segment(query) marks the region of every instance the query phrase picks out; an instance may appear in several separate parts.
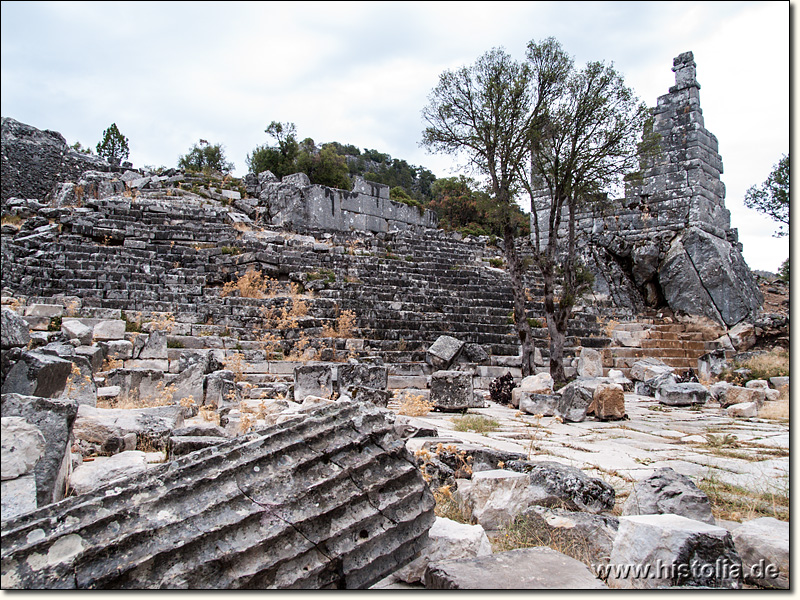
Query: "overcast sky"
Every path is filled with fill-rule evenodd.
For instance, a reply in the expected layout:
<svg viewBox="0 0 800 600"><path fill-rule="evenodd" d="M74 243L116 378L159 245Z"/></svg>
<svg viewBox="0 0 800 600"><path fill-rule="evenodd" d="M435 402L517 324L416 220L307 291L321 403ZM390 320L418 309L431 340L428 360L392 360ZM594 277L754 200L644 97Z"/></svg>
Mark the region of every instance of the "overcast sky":
<svg viewBox="0 0 800 600"><path fill-rule="evenodd" d="M424 124L420 113L441 72L470 64L492 47L502 47L513 56L523 60L527 41L554 36L581 66L590 60L612 61L641 99L650 106L673 85L672 58L685 51L694 51L705 125L719 140L732 225L738 228L750 268L775 271L788 255L789 239L772 237L774 222L742 205L746 188L764 181L781 156L789 151L789 2L353 2L204 3L2 2L2 114L33 126L60 131L69 142L94 147L112 121L128 139L133 166L172 166L201 138L222 144L239 177L246 172L246 155L269 139L264 131L271 120L296 123L299 140L311 136L317 143L336 141L379 150L445 177L460 173L452 157L431 155L418 146Z"/></svg>

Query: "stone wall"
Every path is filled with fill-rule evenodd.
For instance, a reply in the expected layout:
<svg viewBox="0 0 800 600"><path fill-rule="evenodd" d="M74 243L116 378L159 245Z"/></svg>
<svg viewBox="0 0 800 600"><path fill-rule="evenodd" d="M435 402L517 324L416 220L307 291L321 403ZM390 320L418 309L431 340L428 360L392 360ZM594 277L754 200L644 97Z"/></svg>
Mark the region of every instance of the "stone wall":
<svg viewBox="0 0 800 600"><path fill-rule="evenodd" d="M271 225L287 227L300 231L310 230L363 231L382 233L394 230L436 228L439 220L434 212L389 200L389 186L368 181L356 176L352 191L340 190L320 185L312 185L306 174L298 173L283 177L280 181L268 171L258 175L249 175L247 181L250 193L256 198L239 201L236 205L251 217Z"/></svg>
<svg viewBox="0 0 800 600"><path fill-rule="evenodd" d="M96 156L79 153L69 148L64 137L60 133L47 130L43 131L3 116L1 129L2 143L2 159L0 165L0 176L2 180L2 200L3 204L11 197L30 199L45 199L52 194L57 184L67 181L78 181L85 171L109 171L113 168L104 160Z"/></svg>
<svg viewBox="0 0 800 600"><path fill-rule="evenodd" d="M723 169L717 138L705 128L699 97L700 86L696 79L696 66L691 51L674 58L675 85L659 99L653 111L654 131L660 138L660 153L642 164L642 178L628 183L624 198L586 208L579 214L577 223L583 257L596 275L595 292L609 295L616 305L638 312L648 308L670 308L677 313L705 317L729 327L754 316L761 306L762 298L752 274L743 259L737 231L730 226L730 213L725 207L725 187L720 178ZM547 202L543 200L536 202L540 222L546 222Z"/></svg>

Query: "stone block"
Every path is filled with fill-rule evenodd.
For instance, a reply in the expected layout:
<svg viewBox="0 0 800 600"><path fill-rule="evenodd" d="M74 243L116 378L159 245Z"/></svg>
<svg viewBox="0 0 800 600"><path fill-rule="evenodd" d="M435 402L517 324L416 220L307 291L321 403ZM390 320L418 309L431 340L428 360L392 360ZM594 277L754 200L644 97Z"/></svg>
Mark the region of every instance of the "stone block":
<svg viewBox="0 0 800 600"><path fill-rule="evenodd" d="M484 529L491 530L497 530L513 521L515 517L531 506L526 495L530 484L530 478L527 474L501 469L495 469L473 473L471 485L465 499L472 512L473 516Z"/></svg>
<svg viewBox="0 0 800 600"><path fill-rule="evenodd" d="M33 511L37 508L37 492L35 476L31 475L26 475L0 482L0 502L1 506L0 513L0 518L4 522L8 519Z"/></svg>
<svg viewBox="0 0 800 600"><path fill-rule="evenodd" d="M485 531L481 525L473 525L457 522L447 518L437 517L428 534L429 541L422 551L420 557L398 571L394 574L395 578L408 583L421 582L424 578L425 571L429 563L447 560L485 556L492 554L492 548Z"/></svg>
<svg viewBox="0 0 800 600"><path fill-rule="evenodd" d="M596 513L611 510L615 502L615 492L613 487L600 479L590 477L579 469L552 461L537 462L513 460L506 462L506 468L527 473L530 479L530 485L527 495L529 504L550 507L560 507L569 510Z"/></svg>
<svg viewBox="0 0 800 600"><path fill-rule="evenodd" d="M64 312L64 308L62 305L48 304L31 304L25 308L25 316L42 317L50 318L63 316Z"/></svg>
<svg viewBox="0 0 800 600"><path fill-rule="evenodd" d="M369 388L379 390L386 390L388 386L388 368L384 366L357 364L359 365L342 365L337 368L338 391L342 394L347 393L351 387L356 387Z"/></svg>
<svg viewBox="0 0 800 600"><path fill-rule="evenodd" d="M770 517L763 517L744 522L732 532L734 544L742 560L745 582L759 587L773 589L790 589L790 523Z"/></svg>
<svg viewBox="0 0 800 600"><path fill-rule="evenodd" d="M780 391L785 387L788 394L789 382L789 376L777 376L775 377L771 377L769 381L774 388Z"/></svg>
<svg viewBox="0 0 800 600"><path fill-rule="evenodd" d="M568 422L581 422L585 420L587 412L593 401L594 391L580 380L576 380L568 384L560 390L561 396L556 409L558 415Z"/></svg>
<svg viewBox="0 0 800 600"><path fill-rule="evenodd" d="M1 417L0 422L0 442L2 449L0 456L0 479L4 480L13 479L33 472L36 464L44 454L46 446L46 441L40 430L20 417Z"/></svg>
<svg viewBox="0 0 800 600"><path fill-rule="evenodd" d="M547 547L535 547L518 549L470 559L458 559L430 563L426 571L424 580L426 589L472 589L476 590L521 589L543 590L564 589L570 590L585 589L603 589L607 586L593 574L586 565L566 555Z"/></svg>
<svg viewBox="0 0 800 600"><path fill-rule="evenodd" d="M552 394L554 382L549 373L545 372L525 377L516 388L522 391L540 394Z"/></svg>
<svg viewBox="0 0 800 600"><path fill-rule="evenodd" d="M79 407L73 430L74 438L99 454L112 455L124 450L126 446L125 438L126 434L135 434L138 440L161 449L165 449L172 430L184 426L184 414L181 406L164 406L135 409L112 409L94 408L84 405Z"/></svg>
<svg viewBox="0 0 800 600"><path fill-rule="evenodd" d="M747 388L739 386L730 386L726 389L725 398L726 406L743 403L754 403L761 406L766 398L766 393L764 389L756 388Z"/></svg>
<svg viewBox="0 0 800 600"><path fill-rule="evenodd" d="M602 354L596 350L589 348L581 348L580 355L578 361L578 375L582 377L596 378L603 376Z"/></svg>
<svg viewBox="0 0 800 600"><path fill-rule="evenodd" d="M125 336L125 330L126 324L124 320L99 320L94 324L93 331L93 336L96 341L104 341L123 340Z"/></svg>
<svg viewBox="0 0 800 600"><path fill-rule="evenodd" d="M512 392L513 403L517 404L520 411L531 415L554 416L559 415L558 407L562 399L561 395L553 394L543 394L524 391L515 388Z"/></svg>
<svg viewBox="0 0 800 600"><path fill-rule="evenodd" d="M601 383L595 389L592 402L587 412L593 414L596 418L604 421L611 420L622 420L625 416L625 408L624 391L621 385L613 383Z"/></svg>
<svg viewBox="0 0 800 600"><path fill-rule="evenodd" d="M631 492L622 510L622 515L667 514L674 514L710 524L715 526L716 521L712 513L711 504L706 494L699 489L687 476L677 473L673 469L666 467L657 470L649 476L635 483Z"/></svg>
<svg viewBox="0 0 800 600"><path fill-rule="evenodd" d="M334 373L332 365L305 365L294 368L294 400L301 403L305 400L306 396L318 396L330 398L335 391Z"/></svg>
<svg viewBox="0 0 800 600"><path fill-rule="evenodd" d="M426 354L426 360L434 369L443 370L447 369L456 359L464 346L464 342L450 336L440 336L429 348Z"/></svg>
<svg viewBox="0 0 800 600"><path fill-rule="evenodd" d="M127 360L133 358L133 345L130 341L124 340L110 340L112 341L102 342L102 346L105 350L106 359L123 360Z"/></svg>
<svg viewBox="0 0 800 600"><path fill-rule="evenodd" d="M93 329L87 326L75 319L63 319L61 329L68 339L75 339L79 341L82 346L89 346L92 344L93 334Z"/></svg>
<svg viewBox="0 0 800 600"><path fill-rule="evenodd" d="M69 478L70 488L77 494L85 494L110 482L118 479L133 476L147 469L147 463L145 453L140 451L124 451L109 457L98 457L90 462L84 462L73 471Z"/></svg>
<svg viewBox="0 0 800 600"><path fill-rule="evenodd" d="M741 560L734 546L731 534L726 529L673 514L621 516L618 533L615 539L609 563L612 568L607 581L609 588L654 589L681 586L738 589L742 587Z"/></svg>
<svg viewBox="0 0 800 600"><path fill-rule="evenodd" d="M447 411L458 411L470 408L479 408L483 406L483 402L476 399L473 392L472 375L461 371L454 371L442 370L434 373L430 380L430 398L436 408Z"/></svg>
<svg viewBox="0 0 800 600"><path fill-rule="evenodd" d="M161 330L155 330L150 333L144 345L139 354L138 358L143 359L168 359L167 346L167 335L165 331Z"/></svg>
<svg viewBox="0 0 800 600"><path fill-rule="evenodd" d="M701 405L706 403L710 395L708 391L702 384L696 383L674 383L660 386L656 391L656 399L659 403L670 406L682 406Z"/></svg>
<svg viewBox="0 0 800 600"><path fill-rule="evenodd" d="M754 418L758 416L759 405L755 402L746 402L744 403L738 403L730 405L726 408L726 414L731 417L740 418Z"/></svg>
<svg viewBox="0 0 800 600"><path fill-rule="evenodd" d="M8 372L2 387L2 393L7 393L45 397L57 397L61 395L66 386L68 378L72 371L72 362L55 356L36 351L26 351L21 354L19 361L14 364Z"/></svg>
<svg viewBox="0 0 800 600"><path fill-rule="evenodd" d="M0 349L5 350L13 348L23 348L27 346L31 339L28 325L26 321L9 308L3 307L0 313Z"/></svg>

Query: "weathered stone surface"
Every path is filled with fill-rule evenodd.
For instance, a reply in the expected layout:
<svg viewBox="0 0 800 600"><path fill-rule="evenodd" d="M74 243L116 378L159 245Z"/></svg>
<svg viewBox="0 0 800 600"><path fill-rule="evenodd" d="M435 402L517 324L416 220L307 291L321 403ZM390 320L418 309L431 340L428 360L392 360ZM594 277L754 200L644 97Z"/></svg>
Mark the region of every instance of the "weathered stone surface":
<svg viewBox="0 0 800 600"><path fill-rule="evenodd" d="M731 405L726 408L726 415L737 418L754 418L758 416L759 405L755 402L748 402L746 403L738 403Z"/></svg>
<svg viewBox="0 0 800 600"><path fill-rule="evenodd" d="M750 584L773 589L790 589L790 523L770 517L763 517L744 522L732 532L733 540L737 551L741 557L745 581Z"/></svg>
<svg viewBox="0 0 800 600"><path fill-rule="evenodd" d="M75 339L79 341L81 345L88 346L92 344L93 334L93 328L90 327L75 319L64 319L62 322L61 329L68 339Z"/></svg>
<svg viewBox="0 0 800 600"><path fill-rule="evenodd" d="M0 513L0 520L5 521L14 517L37 509L37 493L35 475L26 475L0 482L0 502L2 506ZM5 588L5 580L3 583Z"/></svg>
<svg viewBox="0 0 800 600"><path fill-rule="evenodd" d="M394 427L398 436L404 439L419 437L438 437L438 432L437 428L417 418L404 415L396 415Z"/></svg>
<svg viewBox="0 0 800 600"><path fill-rule="evenodd" d="M625 418L625 408L624 391L621 385L613 383L601 383L595 389L591 406L586 412L593 414L596 418L604 421L611 420L620 420Z"/></svg>
<svg viewBox="0 0 800 600"><path fill-rule="evenodd" d="M85 494L105 485L110 482L135 475L147 469L147 463L145 453L140 451L124 451L109 457L99 457L89 462L84 462L73 471L69 478L70 488L77 494Z"/></svg>
<svg viewBox="0 0 800 600"><path fill-rule="evenodd" d="M154 330L149 335L146 342L140 352L138 358L143 359L164 359L168 358L167 349L167 333L163 330Z"/></svg>
<svg viewBox="0 0 800 600"><path fill-rule="evenodd" d="M580 355L578 361L578 375L582 377L595 378L603 376L603 372L602 355L596 350L589 348L581 348Z"/></svg>
<svg viewBox="0 0 800 600"><path fill-rule="evenodd" d="M27 351L22 353L18 362L11 367L3 384L2 393L9 393L45 397L57 397L63 392L72 369L72 362L52 355L48 355L37 351Z"/></svg>
<svg viewBox="0 0 800 600"><path fill-rule="evenodd" d="M698 358L698 376L704 380L709 380L720 375L724 369L728 368L728 363L724 349L718 349L703 355Z"/></svg>
<svg viewBox="0 0 800 600"><path fill-rule="evenodd" d="M581 422L585 420L589 408L593 401L593 390L585 385L581 380L576 380L568 384L560 390L561 398L557 405L556 411L566 422Z"/></svg>
<svg viewBox="0 0 800 600"><path fill-rule="evenodd" d="M726 529L676 515L663 515L620 516L619 530L615 539L609 566L622 568L611 570L607 582L611 588L651 589L680 586L738 589L742 588L741 561L735 549L731 535ZM641 569L649 569L649 573L635 572L632 568L625 572L627 566L637 566Z"/></svg>
<svg viewBox="0 0 800 600"><path fill-rule="evenodd" d="M635 362L631 367L630 374L632 379L640 381L648 381L666 373L674 373L675 369L665 364L660 360L651 358L647 358Z"/></svg>
<svg viewBox="0 0 800 600"><path fill-rule="evenodd" d="M304 365L295 368L294 373L294 398L296 402L302 403L308 395L330 398L335 391L335 387L333 369L330 365Z"/></svg>
<svg viewBox="0 0 800 600"><path fill-rule="evenodd" d="M608 563L619 524L617 517L538 506L533 506L518 517L515 526L529 535L531 539L540 540L541 545L562 548L564 553L589 566Z"/></svg>
<svg viewBox="0 0 800 600"><path fill-rule="evenodd" d="M737 352L745 352L754 346L756 342L756 338L755 327L750 323L744 322L746 323L740 323L728 331L728 336Z"/></svg>
<svg viewBox="0 0 800 600"><path fill-rule="evenodd" d="M622 515L669 514L675 514L713 525L716 524L707 495L703 492L686 476L676 472L670 468L666 467L657 470L651 475L635 483L631 492L622 510Z"/></svg>
<svg viewBox="0 0 800 600"><path fill-rule="evenodd" d="M725 392L725 400L726 406L743 403L755 403L760 406L766 398L766 393L763 389L742 387L733 385L728 387Z"/></svg>
<svg viewBox="0 0 800 600"><path fill-rule="evenodd" d="M0 442L2 446L0 479L7 480L31 473L39 460L44 454L46 446L46 441L40 430L20 417L2 417L0 428Z"/></svg>
<svg viewBox="0 0 800 600"><path fill-rule="evenodd" d="M514 550L471 559L460 559L430 563L425 574L425 585L427 589L540 589L544 590L561 589L602 589L607 587L593 575L587 566L572 558L547 547L535 547Z"/></svg>
<svg viewBox="0 0 800 600"><path fill-rule="evenodd" d="M558 414L558 406L562 399L561 395L551 394L545 394L521 391L515 387L513 394L517 396L519 410L525 413L533 415L554 416Z"/></svg>
<svg viewBox="0 0 800 600"><path fill-rule="evenodd" d="M205 376L204 391L204 396L201 405L220 407L238 404L240 397L236 386L234 373L229 370L219 370Z"/></svg>
<svg viewBox="0 0 800 600"><path fill-rule="evenodd" d="M128 434L135 434L140 442L146 441L158 448L166 448L172 430L183 427L184 422L183 409L179 406L165 406L136 409L104 409L81 405L78 410L78 414L74 424L74 435L76 439L92 445L99 452L105 454L114 454L125 450L124 436Z"/></svg>
<svg viewBox="0 0 800 600"><path fill-rule="evenodd" d="M484 529L491 530L499 529L510 522L529 506L528 491L530 484L530 478L527 474L500 469L494 469L473 473L472 482L466 500L473 516Z"/></svg>
<svg viewBox="0 0 800 600"><path fill-rule="evenodd" d="M40 430L46 441L46 447L44 455L36 464L34 471L36 482L37 505L41 507L64 498L70 455L70 444L73 424L75 420L78 408L74 401L58 400L12 394L2 394L0 401L0 412L3 417L21 417Z"/></svg>
<svg viewBox="0 0 800 600"><path fill-rule="evenodd" d="M774 387L776 389L780 391L784 388L786 388L788 393L789 383L789 376L779 376L777 377L771 377L769 381Z"/></svg>
<svg viewBox="0 0 800 600"><path fill-rule="evenodd" d="M86 357L77 354L69 357L68 360L73 363L70 375L67 380L67 383L60 397L64 399L74 399L79 405L86 404L92 406L96 406L97 398L97 387L93 377L93 373L91 365Z"/></svg>
<svg viewBox="0 0 800 600"><path fill-rule="evenodd" d="M708 391L702 384L696 383L676 383L672 384L662 385L656 389L656 400L662 404L672 406L688 406L706 403L710 395Z"/></svg>
<svg viewBox="0 0 800 600"><path fill-rule="evenodd" d="M424 545L434 519L432 495L403 444L394 435L385 411L368 405L341 402L326 406L303 419L253 433L151 468L142 473L4 523L2 575L6 589L97 588L193 588L197 589L278 588L366 588L411 561ZM31 567L30 556L60 556L60 560ZM74 523L67 531L56 523ZM98 520L98 510L107 517Z"/></svg>
<svg viewBox="0 0 800 600"><path fill-rule="evenodd" d="M569 510L584 511L595 513L612 509L615 501L615 492L613 487L600 479L590 477L577 468L550 461L539 462L523 461L508 461L506 468L529 474L530 480L530 487L527 494L530 504L551 507L561 507Z"/></svg>
<svg viewBox="0 0 800 600"><path fill-rule="evenodd" d="M476 399L474 394L471 374L460 371L452 371L445 370L436 372L431 376L430 385L430 398L436 408L443 410L461 410L475 407L479 408L483 406L482 400Z"/></svg>
<svg viewBox="0 0 800 600"><path fill-rule="evenodd" d="M5 351L11 348L20 347L25 347L30 341L30 334L28 325L22 318L9 308L3 307L0 311L0 348Z"/></svg>
<svg viewBox="0 0 800 600"><path fill-rule="evenodd" d="M126 324L124 320L102 320L94 324L93 329L93 336L96 341L115 341L124 340Z"/></svg>
<svg viewBox="0 0 800 600"><path fill-rule="evenodd" d="M441 517L437 517L428 534L429 542L422 551L420 557L393 574L395 578L408 583L422 582L427 567L430 562L485 556L492 554L491 544L482 526L465 524Z"/></svg>
<svg viewBox="0 0 800 600"><path fill-rule="evenodd" d="M229 438L224 435L217 436L207 435L184 435L176 436L174 435L170 437L169 446L167 450L168 458L171 460L177 457L185 455L200 449L226 442Z"/></svg>
<svg viewBox="0 0 800 600"><path fill-rule="evenodd" d="M434 369L441 370L447 369L456 359L464 346L464 342L450 336L440 336L428 349L426 355L426 360Z"/></svg>

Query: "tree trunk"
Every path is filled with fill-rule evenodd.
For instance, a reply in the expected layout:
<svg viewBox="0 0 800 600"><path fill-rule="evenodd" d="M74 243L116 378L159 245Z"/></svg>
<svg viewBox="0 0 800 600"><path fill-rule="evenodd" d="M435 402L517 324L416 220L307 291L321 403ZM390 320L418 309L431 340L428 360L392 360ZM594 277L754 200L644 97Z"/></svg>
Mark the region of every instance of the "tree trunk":
<svg viewBox="0 0 800 600"><path fill-rule="evenodd" d="M515 247L513 232L510 227L506 227L504 234L505 255L511 281L514 310L513 314L515 326L521 347L522 362L521 366L522 376L526 377L534 373L534 345L530 325L527 318L526 303L526 292L524 284L524 268L523 263Z"/></svg>

